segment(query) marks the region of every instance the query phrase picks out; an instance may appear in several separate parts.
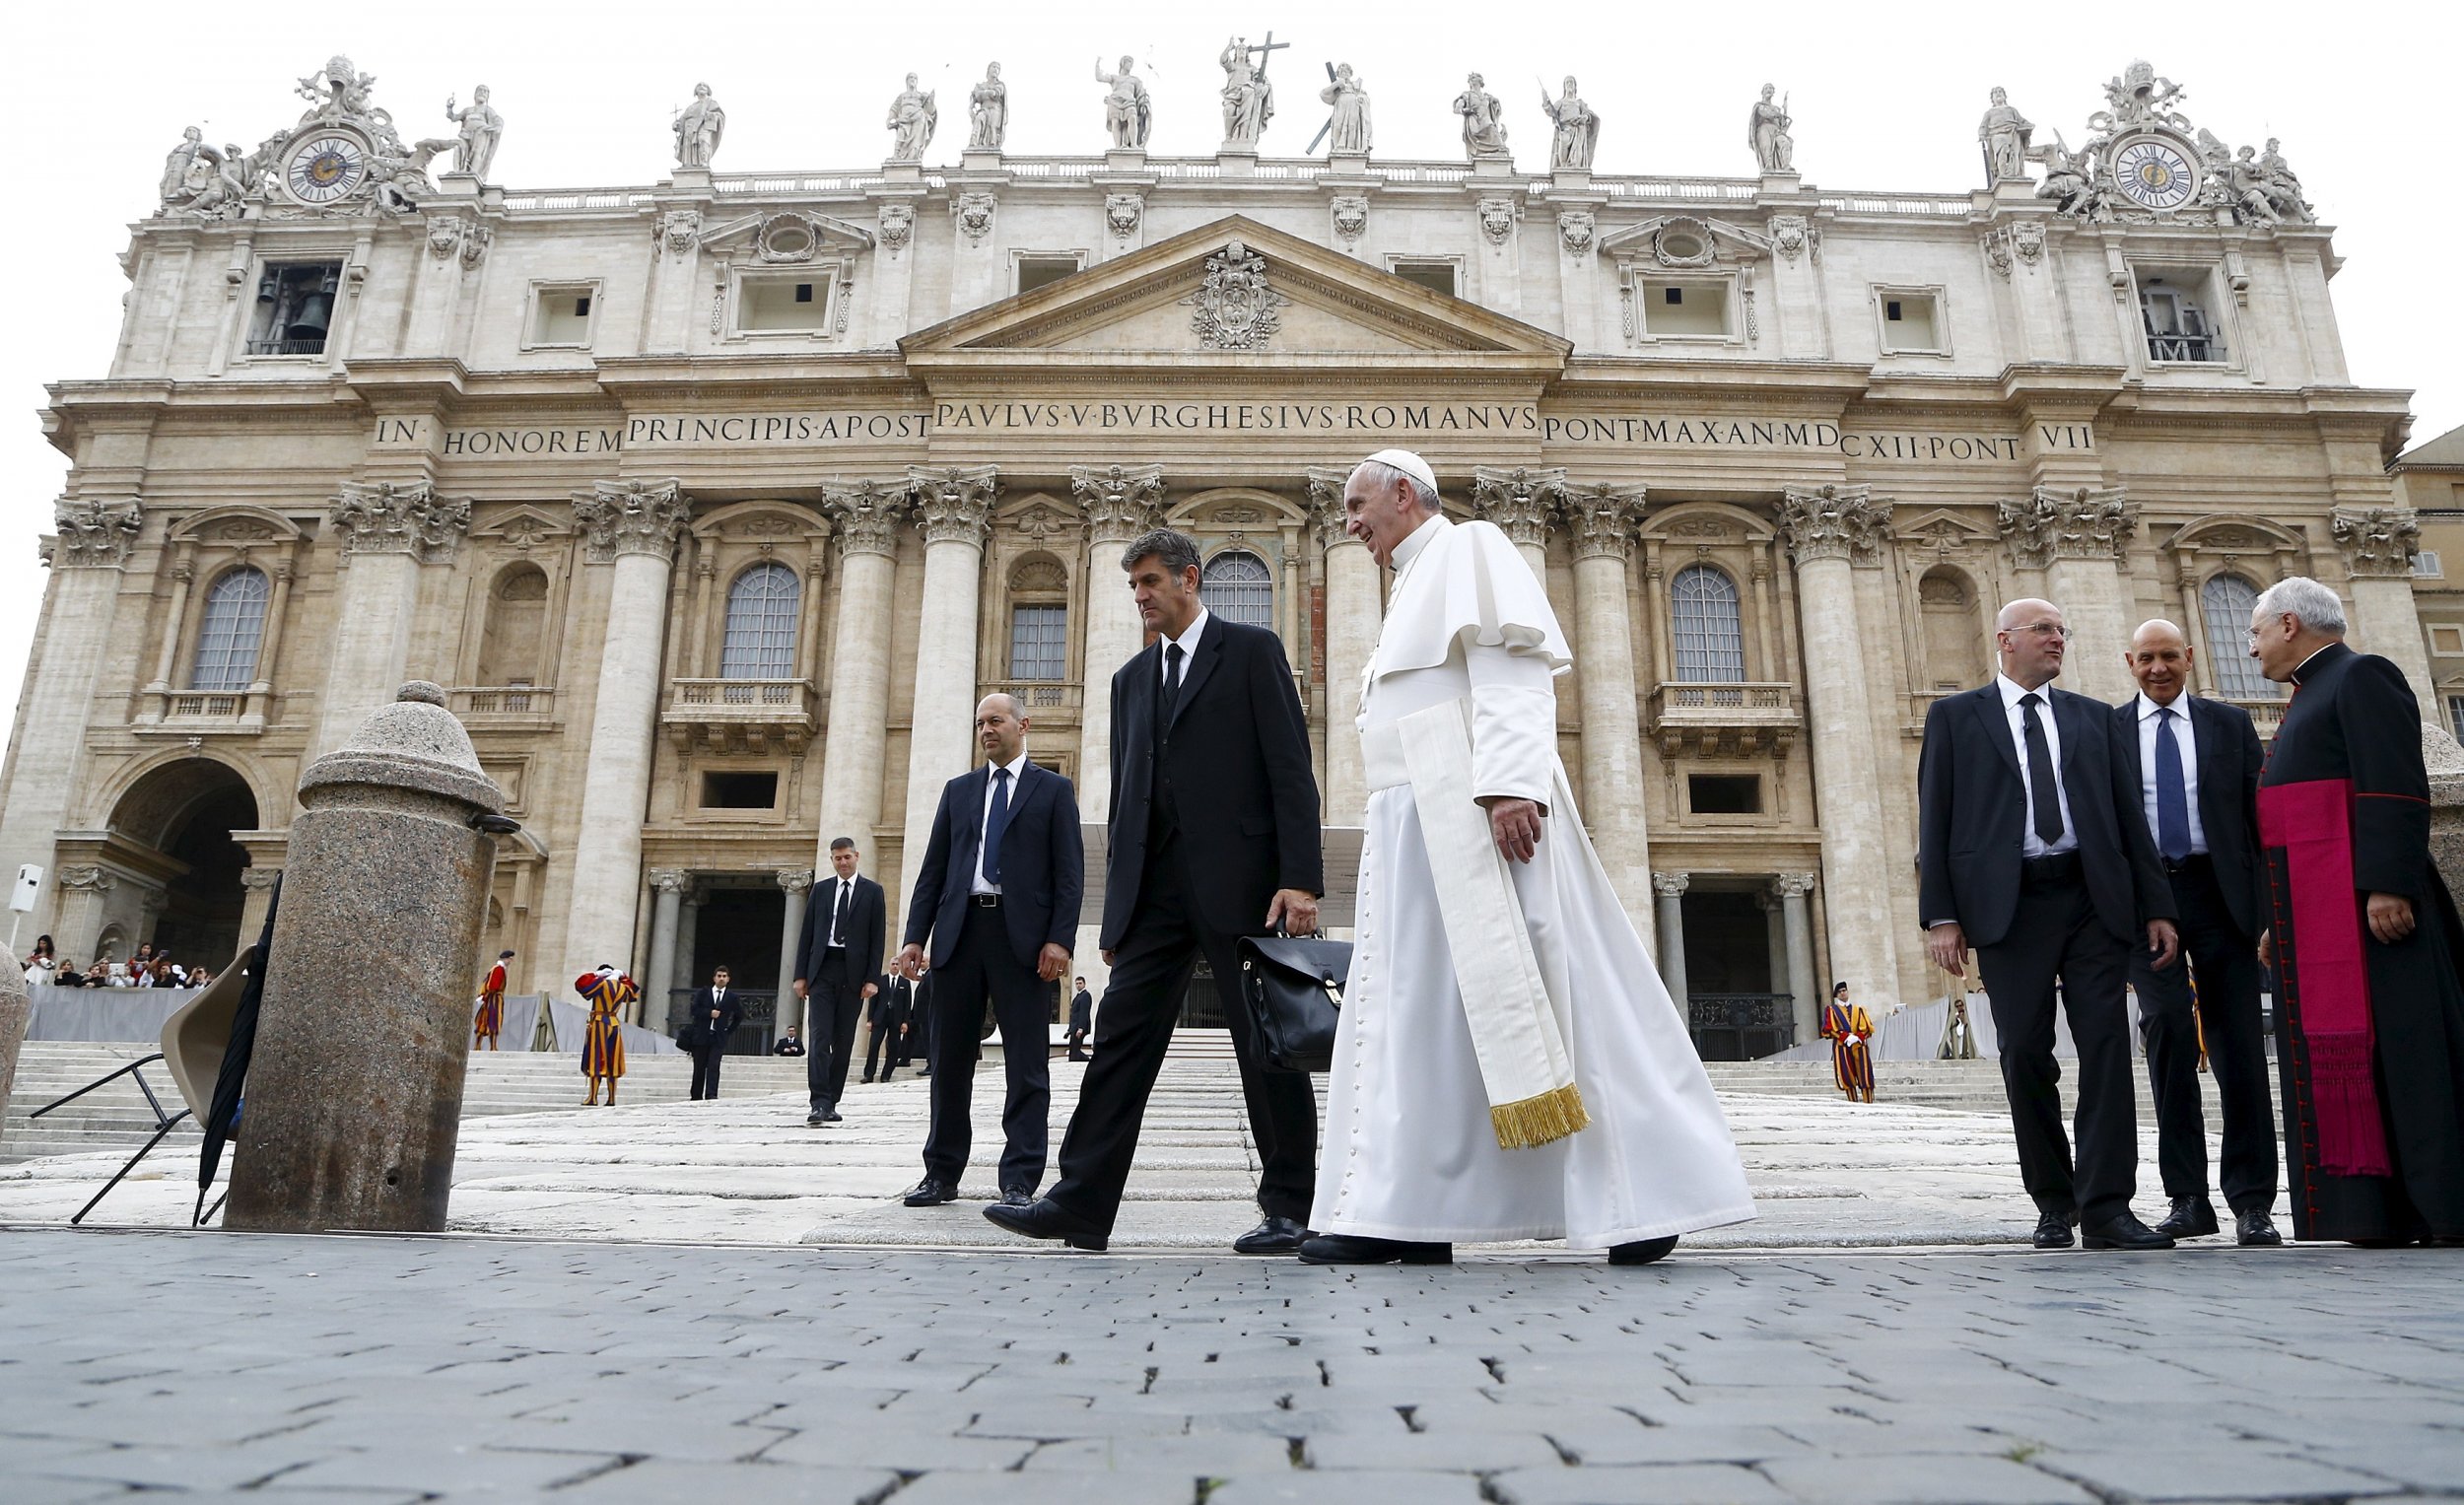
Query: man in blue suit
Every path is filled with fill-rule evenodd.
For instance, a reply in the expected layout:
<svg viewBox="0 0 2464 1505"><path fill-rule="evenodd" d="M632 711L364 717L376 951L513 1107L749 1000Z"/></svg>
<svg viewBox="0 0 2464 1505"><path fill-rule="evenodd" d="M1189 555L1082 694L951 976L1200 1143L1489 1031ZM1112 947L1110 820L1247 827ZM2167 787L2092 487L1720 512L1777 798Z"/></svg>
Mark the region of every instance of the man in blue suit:
<svg viewBox="0 0 2464 1505"><path fill-rule="evenodd" d="M995 693L978 705L974 726L987 763L945 785L910 901L904 947L892 965L911 981L923 974L929 940L931 1119L924 1153L924 1177L903 1199L911 1207L953 1201L970 1154L972 1082L988 1000L1001 1035L1007 1080L998 1185L1002 1203L1030 1206L1047 1168L1049 1090L1047 988L1068 971L1084 883L1084 857L1077 803L1069 780L1034 765L1024 752L1028 720L1010 695Z"/></svg>

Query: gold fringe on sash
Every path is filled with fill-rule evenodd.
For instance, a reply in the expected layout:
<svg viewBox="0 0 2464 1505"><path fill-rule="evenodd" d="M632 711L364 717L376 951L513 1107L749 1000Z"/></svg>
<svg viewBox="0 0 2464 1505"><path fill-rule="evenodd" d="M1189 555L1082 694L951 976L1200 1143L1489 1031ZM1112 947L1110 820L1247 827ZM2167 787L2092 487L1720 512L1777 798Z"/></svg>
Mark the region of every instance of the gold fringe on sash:
<svg viewBox="0 0 2464 1505"><path fill-rule="evenodd" d="M1490 1108L1493 1131L1501 1148L1509 1149L1540 1146L1571 1135L1591 1123L1576 1084L1569 1082L1540 1095Z"/></svg>

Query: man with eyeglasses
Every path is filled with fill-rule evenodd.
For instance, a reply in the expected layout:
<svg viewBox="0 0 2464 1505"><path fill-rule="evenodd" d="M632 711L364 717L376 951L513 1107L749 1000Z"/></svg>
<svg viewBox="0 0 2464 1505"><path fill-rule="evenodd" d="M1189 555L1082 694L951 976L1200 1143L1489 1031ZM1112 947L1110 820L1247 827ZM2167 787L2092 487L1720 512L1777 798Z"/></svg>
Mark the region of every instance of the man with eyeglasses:
<svg viewBox="0 0 2464 1505"><path fill-rule="evenodd" d="M2157 968L2171 966L2178 951L2174 902L2141 806L2136 749L2115 732L2110 707L2049 686L2061 670L2071 634L2057 605L2025 598L2002 607L1994 631L2001 671L1994 683L1936 702L1928 716L1920 761L1920 909L1934 965L1956 975L1973 945L1993 1012L2023 1183L2040 1212L2032 1242L2040 1249L2068 1248L2079 1225L2088 1249L2165 1249L2174 1243L2134 1216L2137 1135L2130 1042L2124 1000L2132 948L2143 943ZM2079 1057L2078 1154L2065 1134L2054 1051L2057 985Z"/></svg>

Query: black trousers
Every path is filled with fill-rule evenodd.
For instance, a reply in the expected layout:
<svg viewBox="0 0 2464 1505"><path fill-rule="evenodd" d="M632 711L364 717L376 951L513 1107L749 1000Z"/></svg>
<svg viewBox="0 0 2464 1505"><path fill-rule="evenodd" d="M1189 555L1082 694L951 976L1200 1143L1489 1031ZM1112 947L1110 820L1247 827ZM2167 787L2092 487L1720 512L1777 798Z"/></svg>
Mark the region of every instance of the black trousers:
<svg viewBox="0 0 2464 1505"><path fill-rule="evenodd" d="M698 1045L691 1054L694 1061L691 1092L691 1100L716 1099L719 1096L719 1087L721 1061L724 1052L724 1040Z"/></svg>
<svg viewBox="0 0 2464 1505"><path fill-rule="evenodd" d="M1145 1107L1169 1047L1181 1001L1201 952L1210 963L1234 1042L1251 1129L1262 1164L1258 1202L1266 1214L1306 1222L1314 1190L1318 1125L1310 1075L1262 1069L1241 1019L1234 934L1211 930L1197 910L1177 840L1159 850L1149 848L1143 889L1096 1017L1095 1048L1062 1146L1052 1199L1108 1234L1114 1222L1131 1164Z"/></svg>
<svg viewBox="0 0 2464 1505"><path fill-rule="evenodd" d="M2138 995L2159 1138L2158 1165L2167 1197L2208 1196L2208 1156L2198 1066L2202 1023L2224 1122L2220 1189L2234 1213L2271 1208L2278 1191L2279 1158L2260 1009L2261 973L2253 939L2241 933L2231 920L2208 857L2194 856L2167 873L2181 916L2182 956L2170 967L2157 972L2143 947L2132 948L2130 977ZM2195 971L2197 1015L2194 1020L2192 983Z"/></svg>
<svg viewBox="0 0 2464 1505"><path fill-rule="evenodd" d="M901 1032L908 1019L908 1010L884 1006L875 1019L872 1032L868 1040L863 1074L865 1080L888 1080L898 1065L904 1063L906 1050Z"/></svg>
<svg viewBox="0 0 2464 1505"><path fill-rule="evenodd" d="M1033 968L1016 959L999 908L970 903L956 949L947 964L934 968L930 1007L935 1016L930 1046L930 1125L923 1155L926 1176L957 1186L972 1149L972 1093L986 1006L991 1006L1003 1046L1006 1081L1002 1117L1004 1147L998 1167L998 1187L1037 1192L1048 1165L1050 1094L1047 1022L1041 983Z"/></svg>
<svg viewBox="0 0 2464 1505"><path fill-rule="evenodd" d="M2023 1184L2041 1211L2067 1215L2075 1210L2090 1227L2127 1211L2135 1188L2137 1143L2129 1031L2124 996L2132 946L2103 927L2075 864L2067 877L2023 880L2019 910L2002 942L1976 948L2000 1042L2000 1060L2013 1119ZM2081 1066L2075 1122L2078 1145L2076 1169L2062 1120L2055 1043L2055 992L2057 978Z"/></svg>
<svg viewBox="0 0 2464 1505"><path fill-rule="evenodd" d="M805 1026L810 1112L817 1114L835 1110L845 1088L856 1027L864 1004L860 990L868 980L843 947L827 948L808 982Z"/></svg>

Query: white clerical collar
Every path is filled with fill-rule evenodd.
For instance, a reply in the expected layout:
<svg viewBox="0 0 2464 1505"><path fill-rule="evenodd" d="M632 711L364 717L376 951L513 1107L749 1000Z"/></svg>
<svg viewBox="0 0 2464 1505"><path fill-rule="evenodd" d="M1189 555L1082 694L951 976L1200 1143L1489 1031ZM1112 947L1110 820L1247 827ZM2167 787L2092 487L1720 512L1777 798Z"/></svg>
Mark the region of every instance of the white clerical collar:
<svg viewBox="0 0 2464 1505"><path fill-rule="evenodd" d="M2304 673L2318 657L2336 648L2345 646L2341 640L2332 640L2302 660L2292 672L2292 681L2298 686Z"/></svg>
<svg viewBox="0 0 2464 1505"><path fill-rule="evenodd" d="M1395 547L1392 558L1392 568L1399 576L1437 535L1454 525L1440 513L1434 513Z"/></svg>

